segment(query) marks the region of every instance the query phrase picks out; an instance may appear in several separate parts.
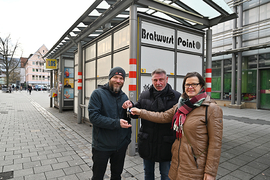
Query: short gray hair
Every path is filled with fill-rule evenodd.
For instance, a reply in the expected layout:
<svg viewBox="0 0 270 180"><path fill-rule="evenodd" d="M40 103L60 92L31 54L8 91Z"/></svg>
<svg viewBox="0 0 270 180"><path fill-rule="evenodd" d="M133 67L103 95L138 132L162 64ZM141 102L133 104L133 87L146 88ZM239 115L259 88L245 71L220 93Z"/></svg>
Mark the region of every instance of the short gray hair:
<svg viewBox="0 0 270 180"><path fill-rule="evenodd" d="M152 76L155 74L165 74L166 76L166 71L163 69L159 68L155 70L151 73L151 77Z"/></svg>

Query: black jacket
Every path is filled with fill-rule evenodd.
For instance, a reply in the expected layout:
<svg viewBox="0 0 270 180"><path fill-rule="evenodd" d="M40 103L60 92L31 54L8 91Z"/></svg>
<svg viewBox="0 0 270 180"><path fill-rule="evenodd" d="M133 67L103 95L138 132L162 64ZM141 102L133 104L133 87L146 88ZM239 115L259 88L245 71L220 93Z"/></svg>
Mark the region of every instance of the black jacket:
<svg viewBox="0 0 270 180"><path fill-rule="evenodd" d="M126 110L122 108L122 104L128 99L127 95L121 91L117 93L112 92L109 88L107 83L106 85L93 91L92 95L91 95L88 107L90 121L93 125L92 142L92 147L98 150L103 151L114 151L119 149L125 145L129 144L131 140L131 128L121 128L120 123L120 119L125 119L129 121L131 120L127 116Z"/></svg>
<svg viewBox="0 0 270 180"><path fill-rule="evenodd" d="M171 161L171 147L175 139L175 135L171 127L171 123L162 124L156 123L151 122L143 119L141 119L141 127L139 131L138 138L138 151L140 155L143 159L147 159L157 162ZM173 90L169 84L162 90L164 91L160 96L163 103L158 102L158 99L155 94L157 93L152 84L149 90L142 92L137 103L135 105L136 108L145 109L151 111L159 112L163 112L173 107L177 103L179 99L181 94L178 92ZM163 104L161 106L157 104Z"/></svg>

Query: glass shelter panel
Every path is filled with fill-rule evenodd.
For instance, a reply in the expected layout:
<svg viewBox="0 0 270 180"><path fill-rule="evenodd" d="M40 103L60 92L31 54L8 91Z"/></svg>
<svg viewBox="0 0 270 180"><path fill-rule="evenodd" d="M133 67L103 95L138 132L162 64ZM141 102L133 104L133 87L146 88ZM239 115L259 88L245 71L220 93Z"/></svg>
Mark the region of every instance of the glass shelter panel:
<svg viewBox="0 0 270 180"><path fill-rule="evenodd" d="M103 58L97 60L97 77L109 76L108 75L108 74L111 68L111 56L107 56Z"/></svg>
<svg viewBox="0 0 270 180"><path fill-rule="evenodd" d="M114 50L117 50L118 49L126 46L129 45L129 26L128 26L124 28L116 32L115 31L114 38Z"/></svg>
<svg viewBox="0 0 270 180"><path fill-rule="evenodd" d="M107 53L111 52L111 38L112 40L111 36L108 37L98 42L98 56L100 56Z"/></svg>

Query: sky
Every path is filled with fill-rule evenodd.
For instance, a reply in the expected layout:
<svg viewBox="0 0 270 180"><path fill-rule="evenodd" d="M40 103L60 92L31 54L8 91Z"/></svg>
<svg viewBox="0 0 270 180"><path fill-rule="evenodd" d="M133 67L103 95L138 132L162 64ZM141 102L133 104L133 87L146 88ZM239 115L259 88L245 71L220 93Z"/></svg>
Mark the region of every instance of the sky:
<svg viewBox="0 0 270 180"><path fill-rule="evenodd" d="M43 1L39 0L0 0L0 18L1 16L0 25L0 37L5 38L10 35L12 44L14 44L18 41L20 45L15 57L27 57L31 54L33 54L44 44L49 51L53 46L60 38L91 5L95 0L77 0L73 1L61 0L47 0Z"/></svg>

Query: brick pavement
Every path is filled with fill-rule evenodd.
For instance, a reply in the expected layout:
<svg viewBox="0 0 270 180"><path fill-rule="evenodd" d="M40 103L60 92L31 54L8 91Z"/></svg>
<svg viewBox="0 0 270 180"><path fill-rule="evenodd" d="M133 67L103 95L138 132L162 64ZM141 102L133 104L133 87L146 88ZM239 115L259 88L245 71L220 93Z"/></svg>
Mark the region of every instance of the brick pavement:
<svg viewBox="0 0 270 180"><path fill-rule="evenodd" d="M32 95L28 95L25 91L8 94L0 93L0 177L13 177L13 179L25 180L32 179L69 179L73 180L80 179L89 179L92 174L91 167L92 163L91 158L91 135L92 129L88 123L82 124L76 124L77 120L72 111L64 111L60 114L57 109L49 107L49 100L47 92L32 92ZM222 107L224 114L224 129L221 160L219 166L217 179L223 180L246 179L252 179L256 180L265 179L270 179L270 160L269 156L270 148L270 128L269 111L262 110L238 109L233 109ZM124 179L143 179L143 167L142 160L138 155L126 157L124 171L122 175ZM160 179L158 168L156 165L156 179ZM109 179L110 173L109 168L106 172L105 179Z"/></svg>

